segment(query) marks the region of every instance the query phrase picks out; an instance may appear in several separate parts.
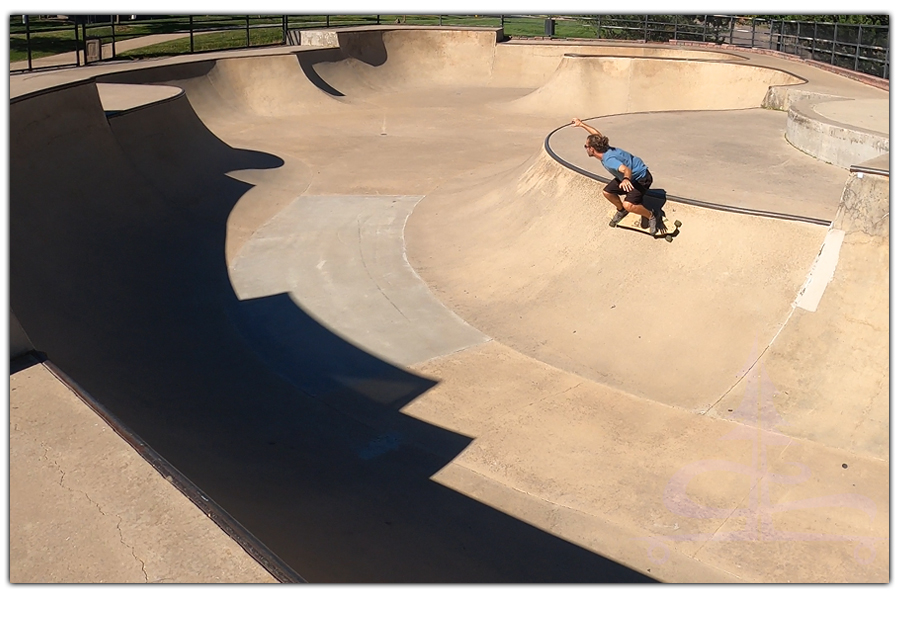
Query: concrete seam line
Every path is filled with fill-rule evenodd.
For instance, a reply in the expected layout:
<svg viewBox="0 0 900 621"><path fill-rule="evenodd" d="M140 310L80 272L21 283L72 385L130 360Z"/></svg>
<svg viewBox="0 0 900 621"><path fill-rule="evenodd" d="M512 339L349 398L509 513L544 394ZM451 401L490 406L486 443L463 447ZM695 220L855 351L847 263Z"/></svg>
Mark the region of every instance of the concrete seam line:
<svg viewBox="0 0 900 621"><path fill-rule="evenodd" d="M133 432L56 365L42 355L38 358L43 366L104 420L107 424L168 482L186 497L279 582L284 583L307 583L305 579L282 560L254 535L207 495L195 484Z"/></svg>

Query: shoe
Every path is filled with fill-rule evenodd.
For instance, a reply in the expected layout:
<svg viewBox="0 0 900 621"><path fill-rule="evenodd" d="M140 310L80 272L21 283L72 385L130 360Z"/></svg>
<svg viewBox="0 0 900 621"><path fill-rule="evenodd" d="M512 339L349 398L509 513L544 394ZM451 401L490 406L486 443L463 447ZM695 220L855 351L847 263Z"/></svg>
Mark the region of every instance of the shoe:
<svg viewBox="0 0 900 621"><path fill-rule="evenodd" d="M641 216L640 223L640 227L643 229L647 229L649 226L649 220L646 216Z"/></svg>
<svg viewBox="0 0 900 621"><path fill-rule="evenodd" d="M648 232L652 235L656 235L657 231L657 218L654 216L649 219L649 228Z"/></svg>
<svg viewBox="0 0 900 621"><path fill-rule="evenodd" d="M616 214L613 217L610 221L609 224L610 227L615 227L627 216L629 212L625 210L617 210Z"/></svg>

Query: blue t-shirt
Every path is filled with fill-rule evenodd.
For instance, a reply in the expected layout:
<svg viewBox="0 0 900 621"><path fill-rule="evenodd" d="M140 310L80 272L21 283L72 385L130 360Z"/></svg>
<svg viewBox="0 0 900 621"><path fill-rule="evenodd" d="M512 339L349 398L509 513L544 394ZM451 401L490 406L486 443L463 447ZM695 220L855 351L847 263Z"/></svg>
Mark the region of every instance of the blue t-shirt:
<svg viewBox="0 0 900 621"><path fill-rule="evenodd" d="M624 175L618 170L619 166L623 164L632 170L632 179L639 180L647 173L648 168L644 162L638 157L624 150L612 147L607 152L602 155L601 161L604 167L617 179L622 180Z"/></svg>

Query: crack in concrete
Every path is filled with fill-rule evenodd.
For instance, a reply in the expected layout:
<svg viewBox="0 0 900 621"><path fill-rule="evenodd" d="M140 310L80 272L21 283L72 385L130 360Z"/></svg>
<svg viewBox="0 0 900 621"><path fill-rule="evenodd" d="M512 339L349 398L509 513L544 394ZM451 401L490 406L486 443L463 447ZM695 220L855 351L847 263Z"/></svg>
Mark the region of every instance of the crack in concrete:
<svg viewBox="0 0 900 621"><path fill-rule="evenodd" d="M586 382L579 382L574 385L568 388L558 392L548 395L542 397L537 400L532 402L524 407L529 408L533 406L566 394L582 386Z"/></svg>
<svg viewBox="0 0 900 621"><path fill-rule="evenodd" d="M44 448L44 453L43 457L53 465L60 474L60 478L58 482L59 486L68 491L82 494L88 501L103 517L113 517L117 519L115 527L119 534L120 543L129 550L132 556L139 564L146 584L150 582L146 569L146 564L136 553L135 547L128 544L125 540L125 536L121 528L123 518L117 514L110 515L106 513L98 502L91 498L86 491L68 486L64 482L67 473L57 461L48 457L49 447L42 445Z"/></svg>

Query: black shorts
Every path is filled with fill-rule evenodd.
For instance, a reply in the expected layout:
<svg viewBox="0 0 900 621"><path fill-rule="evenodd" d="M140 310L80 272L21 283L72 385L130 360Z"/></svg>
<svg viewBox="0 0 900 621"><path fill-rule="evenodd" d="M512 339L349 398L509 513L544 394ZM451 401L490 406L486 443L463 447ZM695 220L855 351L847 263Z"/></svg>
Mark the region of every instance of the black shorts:
<svg viewBox="0 0 900 621"><path fill-rule="evenodd" d="M643 203L643 198L649 189L653 180L649 170L640 179L632 180L633 190L626 193L620 186L620 180L614 179L605 186L604 191L613 194L620 195L624 195L626 201L632 204L639 205Z"/></svg>

